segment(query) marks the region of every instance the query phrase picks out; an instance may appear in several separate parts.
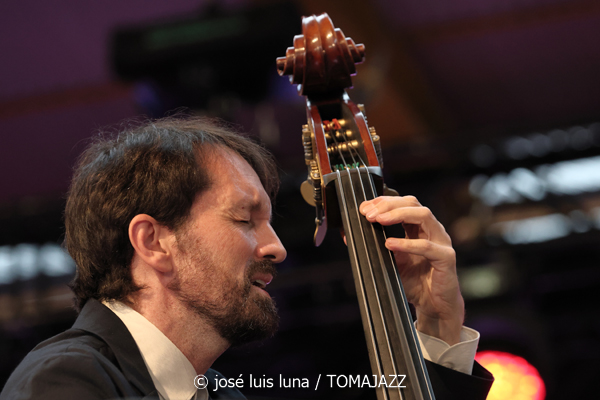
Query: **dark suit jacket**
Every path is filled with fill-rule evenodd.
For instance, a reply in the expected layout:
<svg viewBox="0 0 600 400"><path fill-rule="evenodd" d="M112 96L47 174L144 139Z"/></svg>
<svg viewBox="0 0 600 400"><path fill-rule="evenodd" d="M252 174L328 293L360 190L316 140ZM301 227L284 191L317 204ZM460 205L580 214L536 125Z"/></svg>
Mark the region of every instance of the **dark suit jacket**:
<svg viewBox="0 0 600 400"><path fill-rule="evenodd" d="M54 400L137 399L158 399L158 394L133 337L119 318L112 311L96 300L89 300L83 308L72 328L56 336L41 343L27 355L8 380L0 396L0 400L20 400L31 399ZM212 399L245 399L239 391L230 389L213 392L210 384L217 376L222 377L218 372L209 369L206 374L209 384L208 389Z"/></svg>
<svg viewBox="0 0 600 400"><path fill-rule="evenodd" d="M88 300L72 328L40 344L27 355L8 380L0 396L0 400L18 400L33 399L53 400L136 399L157 399L158 395L135 341L121 320L110 310L96 300ZM428 362L428 368L437 400L484 400L493 380L488 372L477 364L472 377ZM212 390L211 383L218 377L222 377L218 372L209 369L206 374L209 384L208 389L212 399L217 400L246 398L237 390L225 388L216 392Z"/></svg>

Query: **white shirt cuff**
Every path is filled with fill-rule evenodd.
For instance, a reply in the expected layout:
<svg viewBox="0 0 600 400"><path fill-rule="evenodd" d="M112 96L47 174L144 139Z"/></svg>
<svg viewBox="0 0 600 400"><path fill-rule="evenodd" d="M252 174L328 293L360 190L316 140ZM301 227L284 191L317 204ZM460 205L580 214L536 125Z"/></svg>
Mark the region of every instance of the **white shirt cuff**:
<svg viewBox="0 0 600 400"><path fill-rule="evenodd" d="M472 375L474 360L480 336L479 332L467 327L463 326L460 335L460 342L451 346L439 338L433 337L423 333L417 330L421 345L421 348L424 358L430 361L466 374Z"/></svg>

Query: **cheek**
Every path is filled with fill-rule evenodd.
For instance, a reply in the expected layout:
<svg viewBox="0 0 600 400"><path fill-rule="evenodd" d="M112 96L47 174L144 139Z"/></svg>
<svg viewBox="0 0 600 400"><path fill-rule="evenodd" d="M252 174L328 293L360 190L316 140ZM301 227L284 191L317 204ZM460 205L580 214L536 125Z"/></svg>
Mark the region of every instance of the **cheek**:
<svg viewBox="0 0 600 400"><path fill-rule="evenodd" d="M206 293L223 293L241 289L248 285L247 269L248 265L255 260L254 256L257 245L257 241L253 230L242 227L220 227L216 225L211 228L205 229L202 238L198 237L195 242L187 243L187 252L195 253L191 261L194 271L189 276L195 285L204 285L199 290Z"/></svg>
<svg viewBox="0 0 600 400"><path fill-rule="evenodd" d="M253 232L244 231L243 229L235 229L221 235L216 245L216 252L224 258L229 259L234 265L238 265L240 262L244 264L253 260L254 253L257 246L257 241Z"/></svg>

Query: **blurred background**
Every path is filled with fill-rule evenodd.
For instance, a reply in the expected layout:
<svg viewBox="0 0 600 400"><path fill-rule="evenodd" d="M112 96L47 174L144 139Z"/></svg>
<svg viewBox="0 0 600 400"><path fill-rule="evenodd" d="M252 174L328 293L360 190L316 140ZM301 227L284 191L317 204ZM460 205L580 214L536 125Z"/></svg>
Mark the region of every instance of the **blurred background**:
<svg viewBox="0 0 600 400"><path fill-rule="evenodd" d="M70 327L76 317L67 285L76 267L60 247L63 237L62 213L74 161L100 129L140 115L159 117L182 106L194 113L225 118L259 139L276 155L281 169L282 188L277 201L274 225L289 253L271 289L281 311L282 327L272 340L228 351L213 367L228 375L307 378L314 384L319 374L368 374L369 364L346 250L338 235L330 234L320 248L313 247L314 209L302 200L298 187L306 177L300 127L305 123L304 101L286 79L276 75L275 61L301 32L300 16L327 12L343 33L366 46L366 62L359 66L350 95L356 103L364 103L369 122L382 138L386 183L403 194L412 194L432 210L451 235L458 255L459 278L467 304L467 325L481 331L480 351L504 351L508 358L493 355L489 364L498 377L496 399L585 399L594 397L591 385L600 371L600 322L597 295L600 284L600 3L594 0L394 0L300 0L292 2L248 0L140 0L89 2L70 0L2 2L0 8L0 321L0 388L25 354L42 340ZM374 399L369 389L321 389L317 391L302 389L244 389L249 398ZM521 363L502 372L501 366L512 361ZM516 371L524 371L531 376L524 381ZM521 378L523 397L515 395Z"/></svg>

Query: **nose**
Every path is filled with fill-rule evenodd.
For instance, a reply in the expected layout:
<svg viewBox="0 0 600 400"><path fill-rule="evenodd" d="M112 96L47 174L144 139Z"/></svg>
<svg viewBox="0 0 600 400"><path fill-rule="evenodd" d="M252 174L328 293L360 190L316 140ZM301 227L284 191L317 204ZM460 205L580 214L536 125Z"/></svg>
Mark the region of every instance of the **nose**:
<svg viewBox="0 0 600 400"><path fill-rule="evenodd" d="M280 263L286 258L287 252L277 235L269 223L268 223L262 231L257 248L257 257L260 259L270 259L274 263Z"/></svg>

